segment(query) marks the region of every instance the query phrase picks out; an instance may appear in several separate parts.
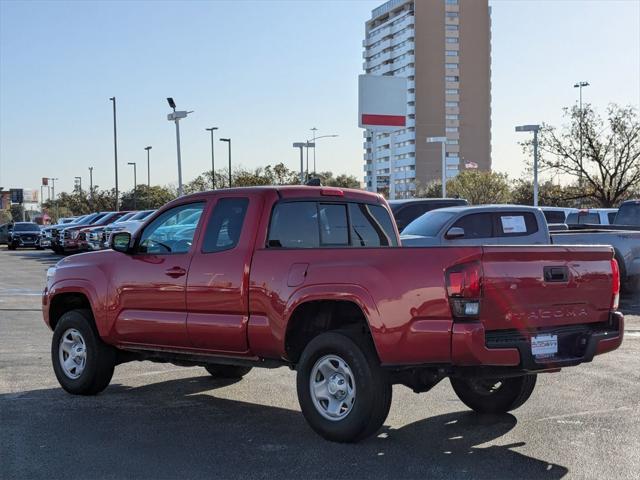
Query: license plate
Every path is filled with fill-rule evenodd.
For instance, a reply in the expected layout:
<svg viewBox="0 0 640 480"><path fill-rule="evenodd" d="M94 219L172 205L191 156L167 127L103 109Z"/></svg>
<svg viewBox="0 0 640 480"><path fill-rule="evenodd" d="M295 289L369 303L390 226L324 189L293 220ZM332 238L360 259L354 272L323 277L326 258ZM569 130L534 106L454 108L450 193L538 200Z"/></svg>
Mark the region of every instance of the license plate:
<svg viewBox="0 0 640 480"><path fill-rule="evenodd" d="M537 358L544 358L553 357L558 351L558 346L557 335L539 335L531 338L531 346L532 354Z"/></svg>

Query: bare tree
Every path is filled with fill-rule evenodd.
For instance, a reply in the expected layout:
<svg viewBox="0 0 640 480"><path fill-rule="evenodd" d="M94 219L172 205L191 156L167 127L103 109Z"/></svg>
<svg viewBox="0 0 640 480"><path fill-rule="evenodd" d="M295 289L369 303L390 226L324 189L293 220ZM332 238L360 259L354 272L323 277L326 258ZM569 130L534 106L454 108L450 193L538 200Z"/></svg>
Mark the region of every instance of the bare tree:
<svg viewBox="0 0 640 480"><path fill-rule="evenodd" d="M622 201L640 193L640 126L637 109L631 106L621 107L612 103L607 109L606 118L602 118L590 105L585 105L581 112L580 107L564 108L565 116L569 122L560 129L543 123L539 136L540 170L558 174L566 174L579 180L581 198L591 200L603 207L614 207ZM532 151L532 141L522 143L526 151ZM580 148L580 139L582 135L582 156Z"/></svg>

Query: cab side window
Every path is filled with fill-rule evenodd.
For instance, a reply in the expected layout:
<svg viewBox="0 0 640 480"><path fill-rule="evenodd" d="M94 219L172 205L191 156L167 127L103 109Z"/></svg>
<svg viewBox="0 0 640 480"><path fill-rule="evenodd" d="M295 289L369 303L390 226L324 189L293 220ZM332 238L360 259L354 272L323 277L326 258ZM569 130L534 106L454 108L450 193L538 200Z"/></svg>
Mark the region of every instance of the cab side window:
<svg viewBox="0 0 640 480"><path fill-rule="evenodd" d="M249 202L248 198L224 198L217 201L213 212L210 217L207 225L202 247L202 253L213 253L233 249L238 243Z"/></svg>
<svg viewBox="0 0 640 480"><path fill-rule="evenodd" d="M496 214L496 228L497 236L502 237L509 237L529 235L536 233L538 230L538 226L535 215L530 212L510 212L507 214Z"/></svg>
<svg viewBox="0 0 640 480"><path fill-rule="evenodd" d="M137 253L148 254L166 254L187 253L191 247L197 226L205 204L204 201L175 207L164 212L150 223L144 230L141 235Z"/></svg>
<svg viewBox="0 0 640 480"><path fill-rule="evenodd" d="M463 217L456 221L452 227L458 227L463 228L465 233L463 238L467 239L472 238L488 238L492 237L492 217L491 213L477 213L475 214L470 214Z"/></svg>

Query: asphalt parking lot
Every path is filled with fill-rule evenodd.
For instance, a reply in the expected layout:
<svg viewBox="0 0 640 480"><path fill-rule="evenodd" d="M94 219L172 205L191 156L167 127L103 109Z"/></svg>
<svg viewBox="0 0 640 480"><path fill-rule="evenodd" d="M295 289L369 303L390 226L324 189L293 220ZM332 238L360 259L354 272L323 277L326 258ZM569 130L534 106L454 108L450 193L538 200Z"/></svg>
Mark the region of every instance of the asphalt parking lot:
<svg viewBox="0 0 640 480"><path fill-rule="evenodd" d="M626 295L621 306L626 316L626 338L620 349L584 365L541 376L529 402L511 414L495 416L474 415L459 401L446 380L427 393L418 395L401 386L395 386L391 414L378 436L354 446L327 443L310 430L299 411L295 391L295 373L286 369L254 370L241 381L233 383L214 380L201 368L183 368L145 361L118 366L110 387L96 397L72 397L59 388L51 367L49 348L51 333L41 320L40 297L46 268L60 259L47 251L9 251L0 246L0 478L233 478L572 478L638 478L640 464L640 295Z"/></svg>

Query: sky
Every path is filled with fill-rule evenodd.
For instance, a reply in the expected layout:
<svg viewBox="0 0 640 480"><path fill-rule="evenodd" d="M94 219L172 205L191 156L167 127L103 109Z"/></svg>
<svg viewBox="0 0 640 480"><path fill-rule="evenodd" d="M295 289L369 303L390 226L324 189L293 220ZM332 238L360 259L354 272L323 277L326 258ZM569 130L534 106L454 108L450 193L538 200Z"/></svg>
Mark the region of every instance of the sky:
<svg viewBox="0 0 640 480"><path fill-rule="evenodd" d="M215 141L216 168L226 166L227 147L216 138L232 138L232 163L250 168L283 162L292 169L298 169L299 155L291 143L312 138L311 127L318 127L318 135L340 135L317 141L317 169L363 176L362 130L357 127L357 76L362 73L364 24L380 1L107 1L0 1L0 187L39 189L41 177L58 177L56 191L71 191L75 176L83 176L83 186L88 186L89 166L94 166L94 183L102 188L114 187L112 95L117 98L118 126L119 186L122 191L133 188L133 168L126 163L138 162L138 183L147 182L145 146L151 145L151 184L177 184L175 126L165 118L169 110L165 97L174 97L179 109L195 111L181 122L182 166L185 183L211 167L209 127L219 127ZM492 168L518 178L524 175L524 155L516 142L525 138L513 132L516 124L544 122L562 124L562 107L574 104L579 94L572 84L583 79L591 84L583 90L584 100L602 111L609 102L640 105L640 0L491 0L492 16Z"/></svg>

